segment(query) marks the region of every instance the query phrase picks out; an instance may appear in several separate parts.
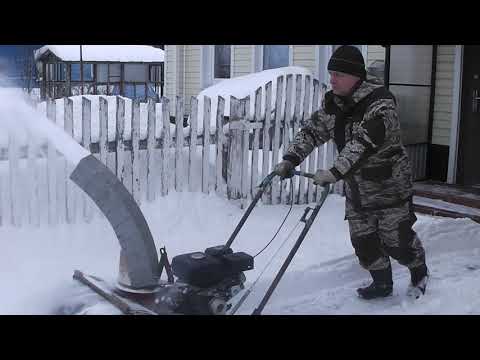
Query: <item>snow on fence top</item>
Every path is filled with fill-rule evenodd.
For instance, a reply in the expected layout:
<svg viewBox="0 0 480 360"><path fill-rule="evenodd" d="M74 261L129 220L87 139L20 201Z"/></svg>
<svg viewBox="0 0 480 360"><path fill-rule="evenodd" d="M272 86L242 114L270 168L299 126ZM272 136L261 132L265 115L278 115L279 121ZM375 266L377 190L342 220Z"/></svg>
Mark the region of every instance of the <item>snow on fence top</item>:
<svg viewBox="0 0 480 360"><path fill-rule="evenodd" d="M83 95L83 97L91 101L91 143L99 142L100 122L99 110L100 106L100 97L105 98L108 104L108 141L115 141L116 131L116 101L117 96ZM27 133L25 128L19 124L15 124L15 115L19 110L18 106L12 105L7 113L11 115L12 119L8 125L6 117L2 118L1 125L7 124L0 130L0 147L7 147L9 134L15 135L17 143L21 146L25 145L27 141ZM73 137L77 142L81 142L82 136L82 95L69 97L73 103ZM131 140L132 99L121 97L125 102L125 117L124 140ZM147 135L148 103L140 103L140 140L146 139ZM55 122L60 128L64 128L64 99L55 99L56 109L56 117ZM162 124L162 103L156 103L156 121L157 125L155 134L158 139L162 136L163 127L157 124ZM36 109L32 109L28 116L45 116L46 112L46 102L42 102L38 104ZM45 143L47 139L40 136L36 139L41 144ZM175 124L171 124L170 129L171 133L175 133ZM184 136L188 135L189 128L184 128ZM19 109L26 109L26 106Z"/></svg>
<svg viewBox="0 0 480 360"><path fill-rule="evenodd" d="M272 69L224 80L201 91L197 96L199 113L198 112L199 126L198 131L200 134L203 130L203 105L205 96L210 98L212 106L211 113L211 129L216 128L216 114L218 101L218 97L223 97L225 100L225 107L224 116L230 116L230 96L240 99L250 96L250 117L252 118L254 113L255 99L255 93L257 89L262 88L262 97L261 116L264 117L265 107L265 90L267 82L272 82L272 105L271 110L275 109L277 82L278 77L284 76L283 86L282 113L285 107L286 87L286 75L293 75L292 98L295 99L296 83L296 76L300 74L302 83L301 92L301 102L300 106L303 112L303 100L305 89L305 80L307 75L310 76L311 85L315 78L312 72L307 68L295 66L289 66L280 68ZM313 89L310 90L310 104L312 104ZM292 114L294 109L292 105Z"/></svg>
<svg viewBox="0 0 480 360"><path fill-rule="evenodd" d="M91 61L126 62L164 62L164 50L146 45L82 45L82 60L86 62ZM35 60L38 60L45 52L50 51L63 61L80 61L80 45L46 45L35 51Z"/></svg>
<svg viewBox="0 0 480 360"><path fill-rule="evenodd" d="M101 97L106 99L108 104L108 141L115 141L116 129L116 113L117 107L116 102L117 96L93 95L80 95L68 97L73 101L73 117L74 139L79 143L82 138L82 97L86 98L91 101L91 143L99 142L100 122L99 110ZM124 140L131 140L132 99L120 96L125 102L125 117ZM140 139L146 139L147 135L148 103L140 102ZM63 128L64 126L64 99L55 99L56 107L56 124ZM162 124L162 103L155 103L156 108L155 112L157 125L155 133L156 137L160 139L163 128L157 124ZM46 102L41 102L37 108L41 113L46 114ZM175 132L175 125L171 124L170 128L171 132Z"/></svg>

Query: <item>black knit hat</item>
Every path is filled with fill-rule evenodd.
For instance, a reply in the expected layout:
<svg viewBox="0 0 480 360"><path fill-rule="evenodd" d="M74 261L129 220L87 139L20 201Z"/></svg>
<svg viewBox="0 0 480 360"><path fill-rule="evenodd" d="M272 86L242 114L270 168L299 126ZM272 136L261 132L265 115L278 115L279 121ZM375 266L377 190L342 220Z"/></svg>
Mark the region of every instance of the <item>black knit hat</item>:
<svg viewBox="0 0 480 360"><path fill-rule="evenodd" d="M344 45L335 50L328 64L328 71L336 71L360 77L362 79L366 78L365 62L362 54L358 48L354 46L348 45Z"/></svg>

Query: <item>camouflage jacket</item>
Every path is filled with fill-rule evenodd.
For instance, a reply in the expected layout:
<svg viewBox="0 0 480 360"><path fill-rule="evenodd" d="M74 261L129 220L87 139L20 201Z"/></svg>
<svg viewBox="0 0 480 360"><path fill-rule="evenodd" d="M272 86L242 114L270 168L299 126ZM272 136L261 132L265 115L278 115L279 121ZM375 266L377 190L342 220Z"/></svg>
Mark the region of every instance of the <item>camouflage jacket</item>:
<svg viewBox="0 0 480 360"><path fill-rule="evenodd" d="M363 81L353 92L351 96L344 98L335 95L330 91L326 93L320 110L314 112L294 138L283 158L291 161L297 166L317 147L332 139L335 141L339 154L330 170L337 180L344 179L347 213L347 219L351 210L360 211L381 209L397 206L410 199L412 195L411 167L401 139L400 123L397 114L395 98L386 88L370 81Z"/></svg>

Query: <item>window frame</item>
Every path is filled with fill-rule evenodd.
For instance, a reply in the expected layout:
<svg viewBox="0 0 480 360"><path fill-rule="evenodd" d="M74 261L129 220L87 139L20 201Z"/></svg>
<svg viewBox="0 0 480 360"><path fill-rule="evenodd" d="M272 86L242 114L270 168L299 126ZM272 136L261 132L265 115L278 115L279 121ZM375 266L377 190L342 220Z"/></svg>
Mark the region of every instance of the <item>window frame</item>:
<svg viewBox="0 0 480 360"><path fill-rule="evenodd" d="M261 66L261 71L274 69L279 68L279 67L265 69L265 46L287 46L288 48L288 58L287 65L283 66L280 66L280 69L282 67L291 66L292 64L292 46L290 45L262 45L261 48L261 53L262 51L261 57L261 61L260 68Z"/></svg>
<svg viewBox="0 0 480 360"><path fill-rule="evenodd" d="M215 78L215 46L218 46L216 45L211 45L209 50L211 78L212 79L212 83L215 84L220 82L224 80L230 79L234 76L232 76L233 72L233 56L234 54L233 49L233 45L229 45L230 47L230 77L226 78Z"/></svg>

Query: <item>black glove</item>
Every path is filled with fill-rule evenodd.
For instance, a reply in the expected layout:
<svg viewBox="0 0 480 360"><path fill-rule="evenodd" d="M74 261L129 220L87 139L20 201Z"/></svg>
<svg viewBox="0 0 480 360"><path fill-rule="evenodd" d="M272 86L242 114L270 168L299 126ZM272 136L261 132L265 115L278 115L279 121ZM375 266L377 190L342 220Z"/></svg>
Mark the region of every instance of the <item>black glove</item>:
<svg viewBox="0 0 480 360"><path fill-rule="evenodd" d="M280 176L281 179L290 178L294 176L294 175L293 171L295 167L293 163L287 160L283 160L275 166L274 171L276 175Z"/></svg>

